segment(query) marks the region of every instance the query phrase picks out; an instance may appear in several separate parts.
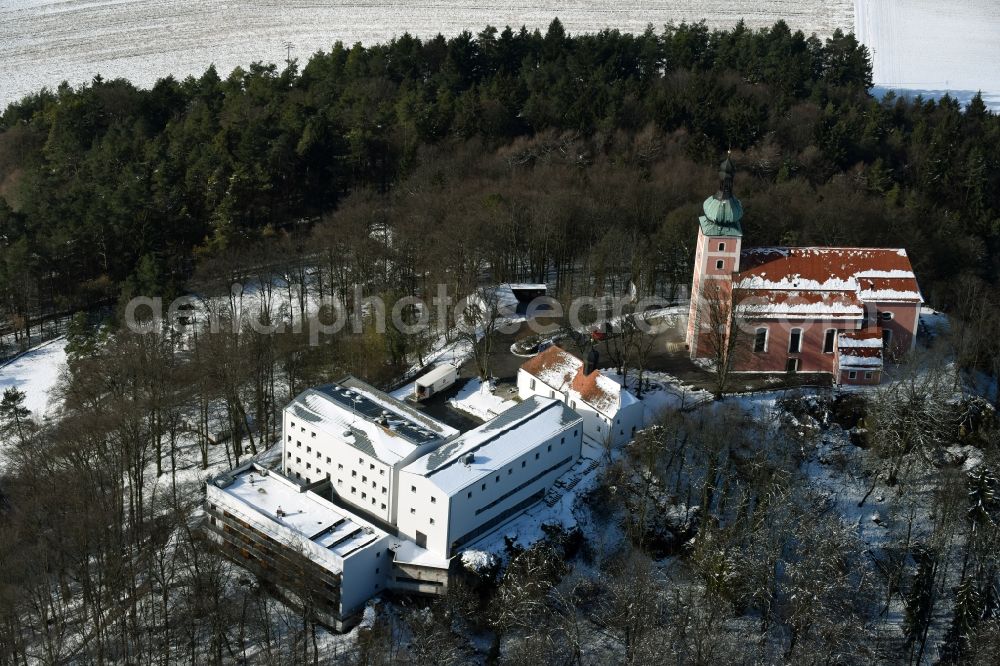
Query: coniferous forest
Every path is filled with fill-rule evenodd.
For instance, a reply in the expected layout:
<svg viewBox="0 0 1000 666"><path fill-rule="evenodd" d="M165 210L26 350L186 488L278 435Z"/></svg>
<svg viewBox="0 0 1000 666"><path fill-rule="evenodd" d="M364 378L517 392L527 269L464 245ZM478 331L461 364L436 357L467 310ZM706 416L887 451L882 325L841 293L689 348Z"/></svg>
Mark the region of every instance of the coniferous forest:
<svg viewBox="0 0 1000 666"><path fill-rule="evenodd" d="M162 79L148 91L118 79L45 90L9 105L0 117L0 337L4 359L34 345L40 335L65 335L67 363L54 390L58 411L32 415L16 389L4 391L0 413L0 664L412 663L439 664L996 663L1000 648L1000 420L1000 118L977 96L969 102L872 96L871 54L850 35L807 36L780 22L768 29L709 30L703 23L569 36L556 19L545 32L507 29L365 46L336 43L307 59ZM914 358L894 359L894 381L865 393L782 393L752 415L739 395L665 413L604 465L574 507L577 528L550 527L535 544L507 543L506 560L460 574L441 600L387 597L372 607L362 628L342 637L322 629L305 589L283 596L209 548L196 525L207 477L265 452L279 439L281 410L301 389L352 373L381 388L396 387L440 339L374 328L358 313L359 335L334 335L315 344L301 330L254 336L238 325L178 343L172 330L133 336L119 326L128 299L194 294L234 319L237 282L266 294L287 289L286 312L261 305L262 320L305 318L308 297L336 294L351 302L353 284L389 300L432 295L436 284L462 296L500 282L547 282L559 298L635 290L682 304L691 279L700 204L718 188L718 163L729 150L737 167L735 192L744 205L744 244L906 247L926 303L948 316ZM650 351L638 346L613 363L642 372ZM989 388L977 396L961 389L970 378Z"/></svg>
<svg viewBox="0 0 1000 666"><path fill-rule="evenodd" d="M545 34L507 29L422 40L405 36L385 45L347 47L339 43L302 63L254 64L226 75L209 68L200 78L165 78L148 91L117 79L41 92L8 107L0 120L0 225L3 240L0 282L7 311L23 319L36 312L63 311L118 296L123 287L159 292L180 289L200 263L281 236L318 251L327 243L320 219L359 200L375 198L406 246L419 245L446 228L515 273L595 259L610 236L640 239L631 261L651 275L675 269L659 251L672 240L672 212L711 193L719 155L732 148L743 169L738 187L749 207L747 235L756 243L906 244L930 296L964 273L995 283L998 267L1000 121L977 98L965 110L953 100L911 101L871 98L871 66L865 50L849 35L808 38L779 22L770 30L709 31L704 25L679 25L634 36L613 31L570 37L555 20ZM638 180L629 195L613 201L618 179ZM560 202L542 212L531 202L543 193ZM424 199L447 197L463 203L443 210ZM545 234L545 256L529 257Z"/></svg>

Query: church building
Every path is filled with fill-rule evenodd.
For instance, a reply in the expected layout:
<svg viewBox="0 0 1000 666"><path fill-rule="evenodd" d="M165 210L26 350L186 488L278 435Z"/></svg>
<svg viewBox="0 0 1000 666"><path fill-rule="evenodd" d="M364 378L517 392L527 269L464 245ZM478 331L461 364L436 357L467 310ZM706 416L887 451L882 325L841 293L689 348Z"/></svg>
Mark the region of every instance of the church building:
<svg viewBox="0 0 1000 666"><path fill-rule="evenodd" d="M721 165L719 192L705 200L699 222L686 341L691 358L716 362L727 357L731 372L831 373L836 384L879 384L884 361L913 349L923 299L905 249L810 247L786 247L742 248L742 204L733 194L734 164L728 157Z"/></svg>

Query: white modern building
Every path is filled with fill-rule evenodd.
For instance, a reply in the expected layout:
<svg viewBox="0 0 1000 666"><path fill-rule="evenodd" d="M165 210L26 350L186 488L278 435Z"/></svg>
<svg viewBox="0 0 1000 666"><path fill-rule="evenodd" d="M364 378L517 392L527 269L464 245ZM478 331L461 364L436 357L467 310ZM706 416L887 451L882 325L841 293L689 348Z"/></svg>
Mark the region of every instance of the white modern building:
<svg viewBox="0 0 1000 666"><path fill-rule="evenodd" d="M447 557L455 555L459 549L486 534L541 499L556 479L570 469L581 455L583 426L581 417L558 401L546 398L531 397L489 421L410 463L399 475L399 508L397 524L400 533L414 540L417 545Z"/></svg>
<svg viewBox="0 0 1000 666"><path fill-rule="evenodd" d="M434 450L443 443L458 435L458 431L353 377L348 377L339 382L305 390L285 408L283 416L283 446L282 467L286 475L308 485L328 479L338 499L375 519L391 525L396 523L397 510L396 501L399 470L422 455Z"/></svg>
<svg viewBox="0 0 1000 666"><path fill-rule="evenodd" d="M323 604L328 624L340 630L351 623L367 599L384 589L439 595L447 588L449 560L461 549L510 520L543 498L558 477L570 470L581 456L584 419L561 401L533 395L490 421L463 434L350 376L338 383L306 390L283 410L281 474L247 464L207 483L206 510L210 533L234 559L280 587L307 579Z"/></svg>
<svg viewBox="0 0 1000 666"><path fill-rule="evenodd" d="M606 446L619 446L629 441L644 424L644 409L642 403L618 382L602 373L597 367L597 351L592 349L586 362L554 344L529 360L518 371L518 393L522 400L537 396L559 400L583 417L584 434L594 442Z"/></svg>
<svg viewBox="0 0 1000 666"><path fill-rule="evenodd" d="M274 584L298 603L310 602L322 622L342 631L359 615L368 599L393 583L393 536L376 526L344 511L319 495L280 475L250 463L213 479L206 487L207 534L232 558L246 568Z"/></svg>

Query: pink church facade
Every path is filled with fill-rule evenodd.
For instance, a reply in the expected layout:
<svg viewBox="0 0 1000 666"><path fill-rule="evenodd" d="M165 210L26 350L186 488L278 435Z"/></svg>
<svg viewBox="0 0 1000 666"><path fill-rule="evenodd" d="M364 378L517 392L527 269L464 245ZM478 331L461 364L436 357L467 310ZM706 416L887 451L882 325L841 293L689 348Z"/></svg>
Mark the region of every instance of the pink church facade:
<svg viewBox="0 0 1000 666"><path fill-rule="evenodd" d="M719 192L706 200L699 225L686 343L692 359L707 359L714 362L728 354L731 371L774 373L802 372L831 374L836 384L879 384L885 362L914 348L922 297L907 254L904 249L807 247L742 248L741 203L731 192L735 166L727 159L721 167Z"/></svg>

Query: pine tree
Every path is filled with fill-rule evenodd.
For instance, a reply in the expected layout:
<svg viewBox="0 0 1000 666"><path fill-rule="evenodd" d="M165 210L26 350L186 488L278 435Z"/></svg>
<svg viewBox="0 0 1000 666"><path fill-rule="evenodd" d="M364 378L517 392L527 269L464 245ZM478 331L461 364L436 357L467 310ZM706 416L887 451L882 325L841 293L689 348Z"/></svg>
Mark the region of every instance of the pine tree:
<svg viewBox="0 0 1000 666"><path fill-rule="evenodd" d="M24 406L26 396L24 392L15 387L9 387L4 391L3 396L0 400L0 426L5 436L12 430L23 445L25 441L26 422L30 415L30 410Z"/></svg>

